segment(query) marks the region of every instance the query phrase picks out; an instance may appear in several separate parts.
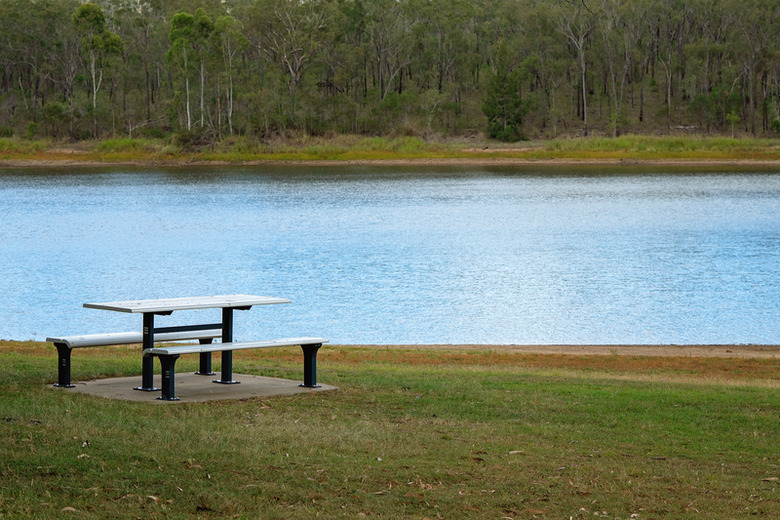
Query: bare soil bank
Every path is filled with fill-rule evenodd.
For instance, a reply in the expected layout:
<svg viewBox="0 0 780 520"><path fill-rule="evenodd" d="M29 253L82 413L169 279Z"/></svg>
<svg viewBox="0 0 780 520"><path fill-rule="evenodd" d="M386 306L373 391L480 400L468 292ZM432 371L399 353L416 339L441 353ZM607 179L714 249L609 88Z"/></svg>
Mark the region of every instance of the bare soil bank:
<svg viewBox="0 0 780 520"><path fill-rule="evenodd" d="M402 159L352 160L258 160L236 161L202 160L191 158L105 161L76 157L71 158L55 159L0 159L0 168L52 168L114 166L136 167L155 166L274 166L282 165L315 166L361 165L370 166L528 166L534 165L565 166L600 166L680 166L703 167L734 166L768 167L775 168L780 167L780 160L764 160L668 159L538 159L477 157L473 158L436 158Z"/></svg>
<svg viewBox="0 0 780 520"><path fill-rule="evenodd" d="M474 351L489 351L524 354L549 354L586 356L593 355L645 356L666 357L692 357L745 358L766 358L771 359L780 358L780 345L369 345L365 347L391 349L457 351L469 350Z"/></svg>

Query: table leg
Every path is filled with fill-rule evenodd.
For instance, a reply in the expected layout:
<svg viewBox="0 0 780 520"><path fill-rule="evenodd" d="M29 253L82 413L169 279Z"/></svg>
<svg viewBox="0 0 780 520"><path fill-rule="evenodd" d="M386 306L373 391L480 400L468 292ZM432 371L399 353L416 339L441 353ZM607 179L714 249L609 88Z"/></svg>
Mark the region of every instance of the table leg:
<svg viewBox="0 0 780 520"><path fill-rule="evenodd" d="M237 384L241 382L232 380L232 351L222 351L221 358L221 379L213 381L216 383L225 384ZM233 308L222 308L222 343L229 343L233 341Z"/></svg>
<svg viewBox="0 0 780 520"><path fill-rule="evenodd" d="M142 386L133 388L136 390L151 392L161 390L159 388L154 387L153 379L154 365L154 361L153 356L144 356L142 359ZM143 313L143 335L142 350L154 347L154 313Z"/></svg>

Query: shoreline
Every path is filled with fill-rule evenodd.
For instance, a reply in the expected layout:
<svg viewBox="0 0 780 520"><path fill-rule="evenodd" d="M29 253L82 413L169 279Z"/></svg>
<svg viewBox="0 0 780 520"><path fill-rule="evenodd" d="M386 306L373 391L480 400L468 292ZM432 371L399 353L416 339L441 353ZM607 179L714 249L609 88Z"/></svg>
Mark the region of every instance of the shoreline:
<svg viewBox="0 0 780 520"><path fill-rule="evenodd" d="M342 345L346 347L396 350L468 351L499 352L505 353L528 354L586 356L626 356L649 357L730 358L780 359L780 345L729 344L715 345L616 345L492 345L470 344L384 345L357 345Z"/></svg>
<svg viewBox="0 0 780 520"><path fill-rule="evenodd" d="M780 344L695 344L687 345L665 344L609 344L605 345L593 344L588 345L566 344L532 345L504 344L345 344L331 343L330 347L341 347L362 349L455 352L492 352L512 354L590 356L670 357L684 358L701 358L780 359ZM47 348L52 347L51 343L37 340L20 340L0 339L0 351L24 347Z"/></svg>
<svg viewBox="0 0 780 520"><path fill-rule="evenodd" d="M183 157L175 159L154 159L106 160L79 158L33 159L0 159L0 168L126 167L183 167L187 166L202 167L233 166L237 167L254 166L603 166L652 167L656 166L673 167L730 167L739 166L780 168L780 159L730 159L726 160L714 159L564 159L552 158L548 159L508 158L401 158L397 159L301 160L262 159L242 160L203 160Z"/></svg>

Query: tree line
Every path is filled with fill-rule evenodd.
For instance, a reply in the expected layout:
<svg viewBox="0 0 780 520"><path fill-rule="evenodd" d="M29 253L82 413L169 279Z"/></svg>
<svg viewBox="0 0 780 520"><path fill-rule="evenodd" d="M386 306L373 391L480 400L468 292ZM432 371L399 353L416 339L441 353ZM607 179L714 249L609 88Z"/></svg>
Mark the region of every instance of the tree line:
<svg viewBox="0 0 780 520"><path fill-rule="evenodd" d="M279 135L365 134L369 135L468 136L483 132L502 140L586 135L657 134L689 131L699 133L773 135L780 132L780 0L119 0L2 0L0 6L0 134L78 139L129 136L159 137L174 134L196 141L213 142L236 134L264 139Z"/></svg>

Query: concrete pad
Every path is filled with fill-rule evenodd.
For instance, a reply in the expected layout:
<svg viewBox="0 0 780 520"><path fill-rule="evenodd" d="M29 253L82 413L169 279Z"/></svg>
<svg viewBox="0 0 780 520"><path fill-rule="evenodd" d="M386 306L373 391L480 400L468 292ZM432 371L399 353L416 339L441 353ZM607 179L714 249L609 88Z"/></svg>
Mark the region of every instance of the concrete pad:
<svg viewBox="0 0 780 520"><path fill-rule="evenodd" d="M161 391L151 392L139 391L133 389L141 384L141 376L105 379L82 382L73 382L75 387L71 389L51 387L58 391L82 393L112 399L161 403L192 402L202 402L216 400L240 399L288 395L333 390L337 387L322 384L319 388L300 387L301 381L251 375L233 374L233 378L241 384L218 384L211 381L219 378L219 374L212 376L197 375L193 373L177 373L175 379L175 394L179 401L164 401L156 398L161 395ZM157 375L153 377L155 387L161 387L161 376Z"/></svg>

